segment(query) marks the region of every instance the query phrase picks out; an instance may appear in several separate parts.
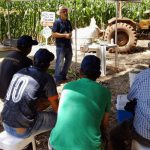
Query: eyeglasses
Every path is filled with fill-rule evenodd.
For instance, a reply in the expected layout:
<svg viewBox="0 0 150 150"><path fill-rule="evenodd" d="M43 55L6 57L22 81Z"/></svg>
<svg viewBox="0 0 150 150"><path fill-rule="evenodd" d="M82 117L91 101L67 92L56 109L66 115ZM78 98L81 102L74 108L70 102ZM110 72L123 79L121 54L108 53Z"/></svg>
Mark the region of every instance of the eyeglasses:
<svg viewBox="0 0 150 150"><path fill-rule="evenodd" d="M65 11L61 11L61 13L66 13L64 12L68 13L68 11L66 9Z"/></svg>

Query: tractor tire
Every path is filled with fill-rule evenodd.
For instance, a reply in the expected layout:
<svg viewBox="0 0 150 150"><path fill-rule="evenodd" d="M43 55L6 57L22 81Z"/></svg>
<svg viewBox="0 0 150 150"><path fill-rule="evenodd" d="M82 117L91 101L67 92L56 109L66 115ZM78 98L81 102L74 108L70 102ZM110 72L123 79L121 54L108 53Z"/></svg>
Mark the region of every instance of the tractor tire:
<svg viewBox="0 0 150 150"><path fill-rule="evenodd" d="M117 43L118 47L117 45L118 51L119 53L123 53L132 51L135 47L137 43L137 39L136 32L132 26L128 24L124 23L117 23ZM105 33L105 40L107 40L109 44L111 43L111 39L113 38L115 43L115 30L116 26L115 24L111 26L108 26ZM115 48L109 48L110 53L111 52L115 52Z"/></svg>
<svg viewBox="0 0 150 150"><path fill-rule="evenodd" d="M105 37L104 40L107 41L107 37L110 31L111 26L108 26L106 29L105 33Z"/></svg>

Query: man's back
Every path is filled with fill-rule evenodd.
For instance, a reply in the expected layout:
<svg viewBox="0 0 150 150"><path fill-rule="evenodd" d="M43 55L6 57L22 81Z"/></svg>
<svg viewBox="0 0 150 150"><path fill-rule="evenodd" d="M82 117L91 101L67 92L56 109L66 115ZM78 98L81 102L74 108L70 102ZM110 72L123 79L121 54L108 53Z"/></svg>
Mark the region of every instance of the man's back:
<svg viewBox="0 0 150 150"><path fill-rule="evenodd" d="M82 150L93 150L100 149L102 145L100 127L103 116L105 112L110 112L110 104L111 96L109 90L96 82L86 78L85 78L66 84L63 90L61 97L59 106L57 123L50 136L50 140L51 146L57 149L64 150L62 149L75 150L79 149Z"/></svg>
<svg viewBox="0 0 150 150"><path fill-rule="evenodd" d="M134 123L135 131L139 134L145 138L150 140L150 69L146 69L140 73L136 76L135 80L128 94L128 99L132 101L132 100L137 99L137 104L135 108L135 112Z"/></svg>
<svg viewBox="0 0 150 150"><path fill-rule="evenodd" d="M0 98L4 99L5 96L10 83L13 76L13 75L21 69L26 67L30 67L28 66L32 65L32 60L28 58L20 52L16 51L6 56L2 63L0 67Z"/></svg>
<svg viewBox="0 0 150 150"><path fill-rule="evenodd" d="M27 128L32 127L35 121L36 111L38 103L43 94L46 94L47 97L51 97L57 95L57 91L56 90L54 81L52 77L48 74L44 72L39 68L38 67L30 66L29 68L25 68L21 70L14 75L9 87L5 98L4 101L5 102L3 111L2 112L2 121L9 126L15 128Z"/></svg>

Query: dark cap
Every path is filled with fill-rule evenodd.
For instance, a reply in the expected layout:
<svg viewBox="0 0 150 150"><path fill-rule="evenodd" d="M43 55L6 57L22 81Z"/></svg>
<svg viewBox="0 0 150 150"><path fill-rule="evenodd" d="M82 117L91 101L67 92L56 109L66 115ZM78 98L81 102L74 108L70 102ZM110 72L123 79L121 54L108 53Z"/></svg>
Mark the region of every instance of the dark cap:
<svg viewBox="0 0 150 150"><path fill-rule="evenodd" d="M40 49L35 53L34 58L34 64L36 64L40 66L48 66L49 65L51 61L53 61L55 56L54 55L54 54L50 52L46 49L41 49L43 48Z"/></svg>
<svg viewBox="0 0 150 150"><path fill-rule="evenodd" d="M32 40L32 37L27 35L25 35L21 36L18 40L17 45L18 48L28 48L32 46L33 45L38 45L38 42L36 40Z"/></svg>
<svg viewBox="0 0 150 150"><path fill-rule="evenodd" d="M85 70L95 72L99 72L100 70L100 59L97 57L93 55L89 55L85 57L84 58L81 64L81 68Z"/></svg>

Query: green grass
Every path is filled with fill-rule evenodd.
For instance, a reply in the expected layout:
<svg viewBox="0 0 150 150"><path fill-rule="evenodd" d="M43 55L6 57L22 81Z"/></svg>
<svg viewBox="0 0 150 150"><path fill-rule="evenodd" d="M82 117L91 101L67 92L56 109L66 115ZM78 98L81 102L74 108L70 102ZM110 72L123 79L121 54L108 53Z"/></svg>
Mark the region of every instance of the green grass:
<svg viewBox="0 0 150 150"><path fill-rule="evenodd" d="M46 72L46 73L53 74L55 73L55 69L48 69Z"/></svg>

